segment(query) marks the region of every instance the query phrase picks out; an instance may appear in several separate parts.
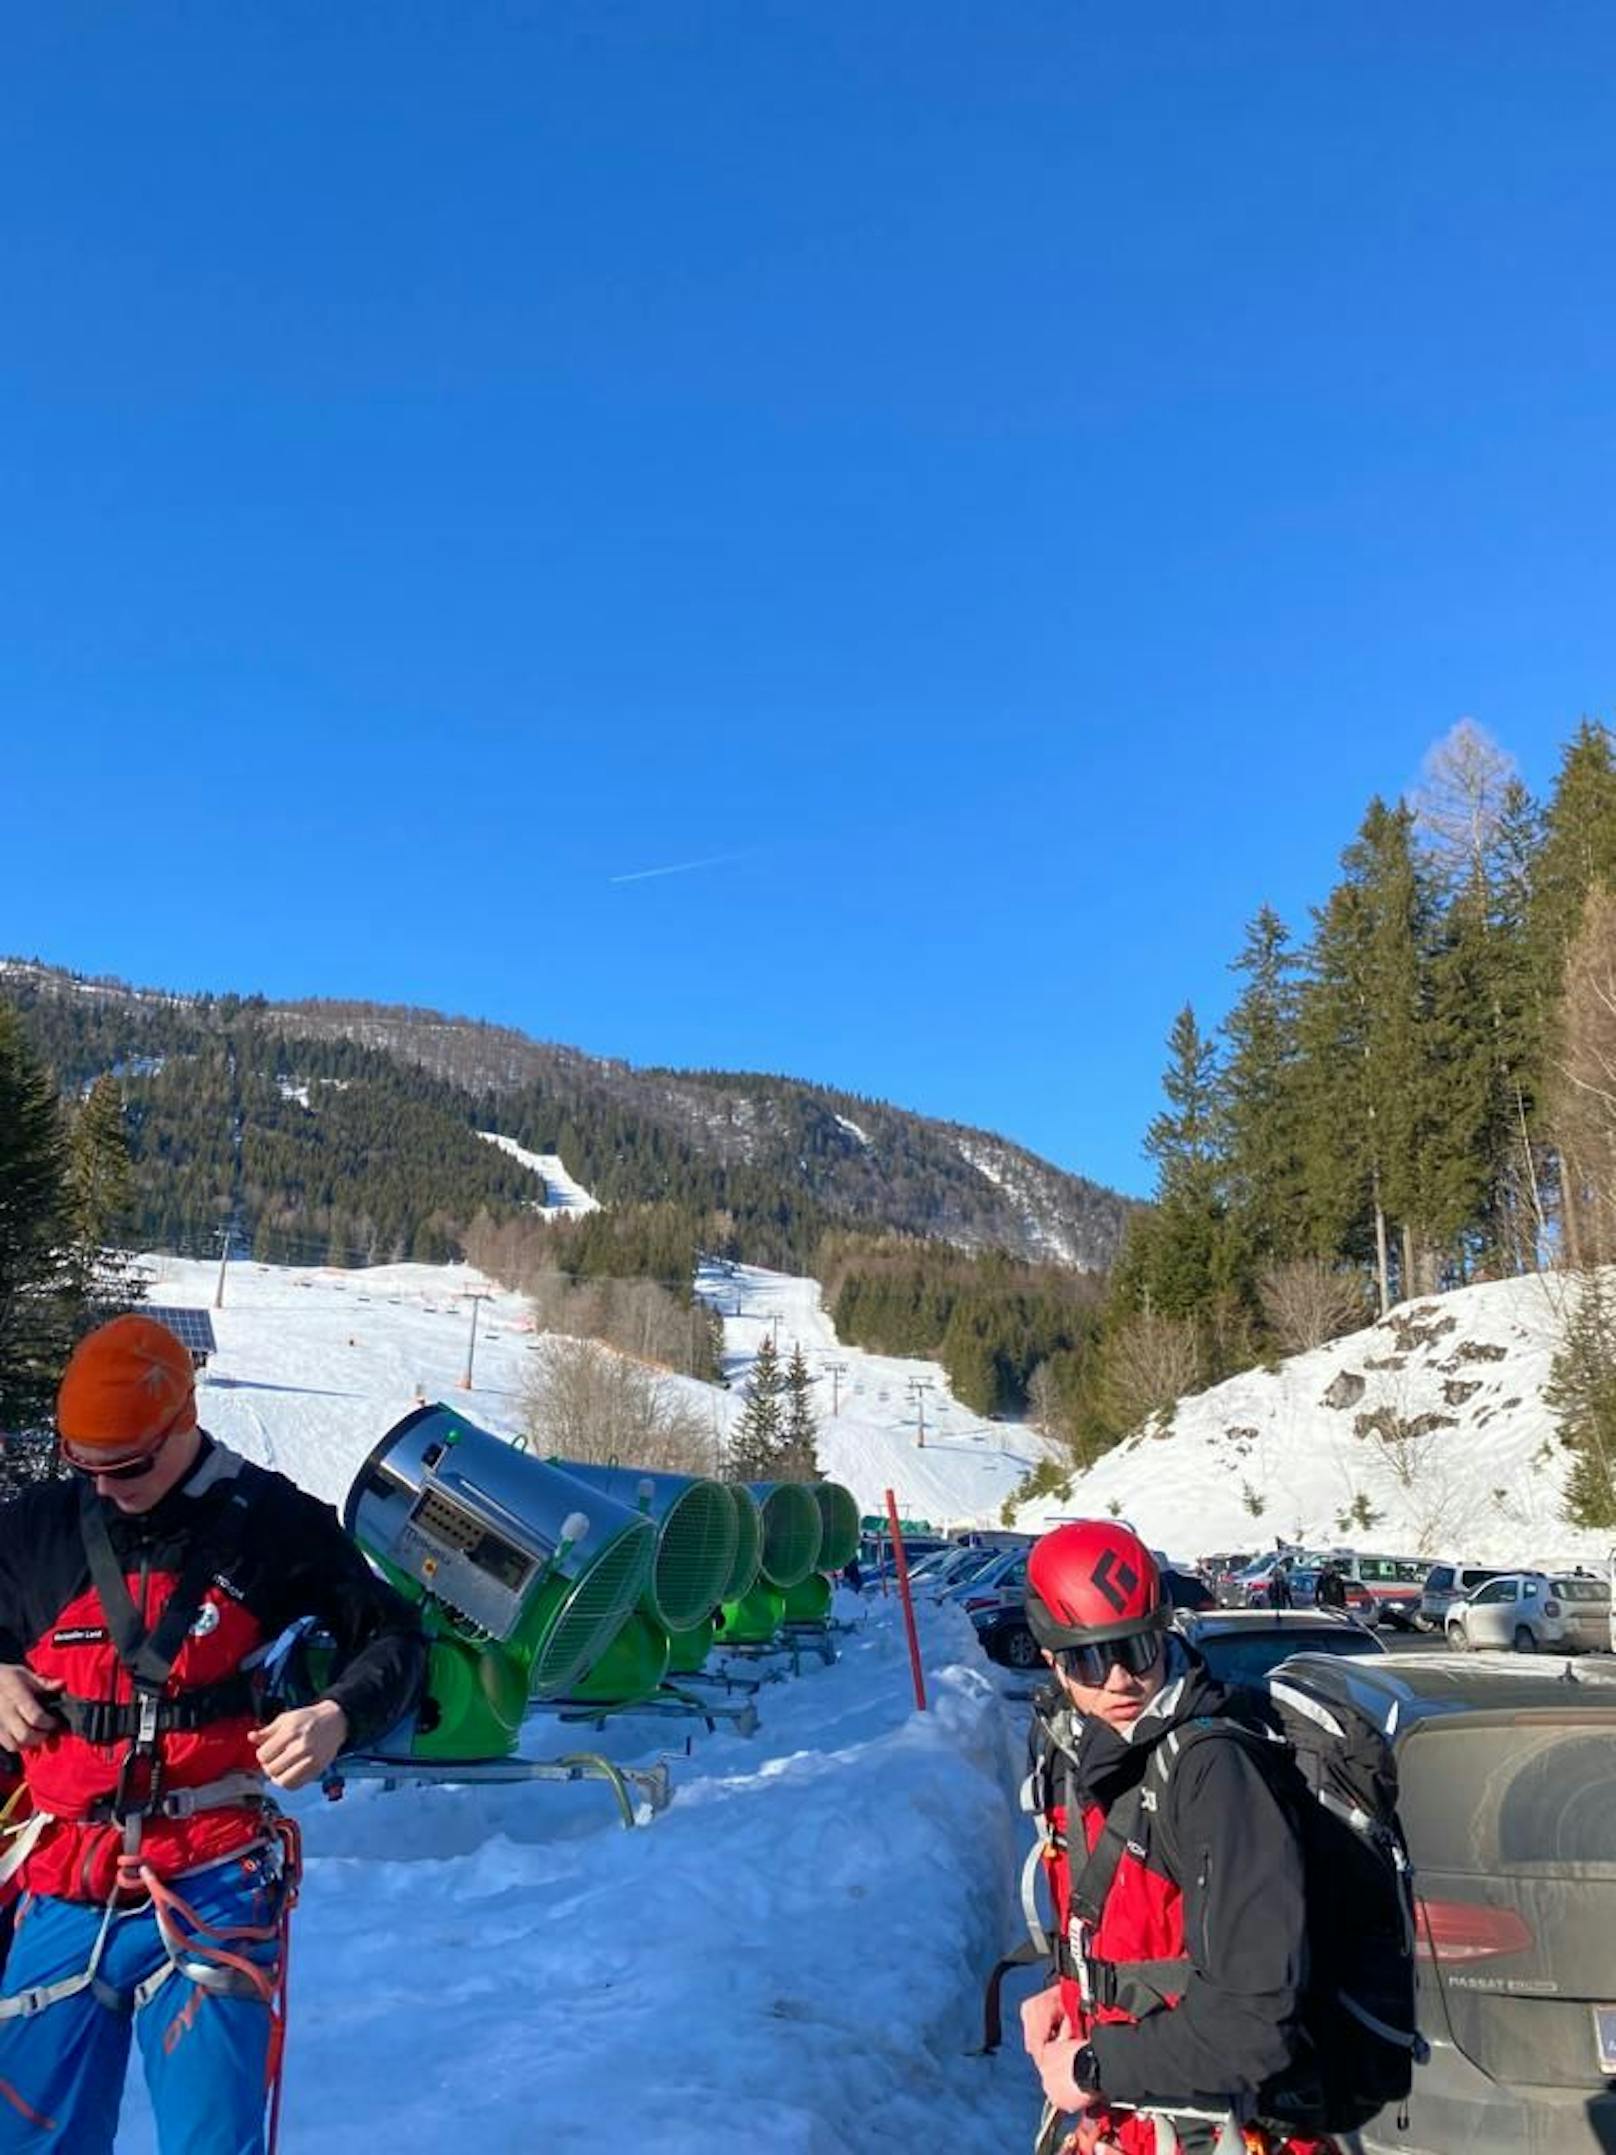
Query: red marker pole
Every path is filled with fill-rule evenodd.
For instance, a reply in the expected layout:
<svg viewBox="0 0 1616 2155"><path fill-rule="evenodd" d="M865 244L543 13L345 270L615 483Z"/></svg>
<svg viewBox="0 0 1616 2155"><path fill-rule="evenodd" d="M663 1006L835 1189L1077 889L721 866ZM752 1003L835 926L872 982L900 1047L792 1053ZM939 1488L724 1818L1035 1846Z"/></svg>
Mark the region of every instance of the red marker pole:
<svg viewBox="0 0 1616 2155"><path fill-rule="evenodd" d="M927 1710L922 1663L919 1649L906 1556L899 1521L894 1492L887 1488L885 1495L899 1585L903 1606L917 1707L921 1711Z"/></svg>

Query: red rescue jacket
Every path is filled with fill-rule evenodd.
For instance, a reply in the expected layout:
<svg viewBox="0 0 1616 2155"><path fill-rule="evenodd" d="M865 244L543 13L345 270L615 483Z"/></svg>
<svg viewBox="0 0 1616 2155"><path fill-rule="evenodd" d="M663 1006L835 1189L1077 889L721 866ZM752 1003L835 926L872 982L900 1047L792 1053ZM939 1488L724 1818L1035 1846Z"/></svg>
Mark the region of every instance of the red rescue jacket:
<svg viewBox="0 0 1616 2155"><path fill-rule="evenodd" d="M115 1645L107 1611L91 1578L81 1506L98 1505L131 1602L148 1630L155 1626L182 1576L218 1534L235 1491L247 1496L162 1689L164 1727L153 1746L157 1804L143 1817L139 1855L160 1877L173 1877L219 1859L261 1836L259 1809L244 1798L189 1810L185 1794L257 1769L248 1734L260 1717L244 1670L251 1656L299 1616L313 1615L334 1632L341 1673L324 1694L343 1706L353 1746L391 1726L413 1704L424 1664L424 1648L408 1605L375 1577L331 1510L285 1480L205 1439L196 1467L146 1515L124 1515L75 1483L43 1482L0 1509L0 1660L19 1661L63 1683L63 1729L22 1754L31 1805L51 1818L22 1866L20 1878L30 1891L81 1900L104 1900L112 1889L124 1833L113 1814L121 1794L138 1807L152 1777L147 1762L127 1775L137 1688Z"/></svg>

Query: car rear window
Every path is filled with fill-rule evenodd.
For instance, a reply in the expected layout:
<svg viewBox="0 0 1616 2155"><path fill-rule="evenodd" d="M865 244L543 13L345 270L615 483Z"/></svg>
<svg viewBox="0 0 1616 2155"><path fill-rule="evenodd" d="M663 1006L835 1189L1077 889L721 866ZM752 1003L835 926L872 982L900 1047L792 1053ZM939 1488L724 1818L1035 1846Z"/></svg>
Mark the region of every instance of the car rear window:
<svg viewBox="0 0 1616 2155"><path fill-rule="evenodd" d="M1608 1602L1610 1598L1609 1586L1595 1579L1574 1577L1551 1581L1551 1590L1563 1600L1582 1603L1593 1602Z"/></svg>
<svg viewBox="0 0 1616 2155"><path fill-rule="evenodd" d="M1359 1628L1344 1625L1340 1628L1250 1632L1201 1638L1195 1641L1215 1676L1226 1682L1249 1684L1259 1681L1290 1655L1301 1653L1324 1653L1353 1656L1382 1654L1380 1642Z"/></svg>
<svg viewBox="0 0 1616 2155"><path fill-rule="evenodd" d="M1399 1811L1414 1863L1449 1872L1484 1874L1568 1861L1616 1869L1616 1712L1596 1722L1443 1725L1440 1721L1421 1728L1403 1747L1399 1760L1401 1783Z"/></svg>
<svg viewBox="0 0 1616 2155"><path fill-rule="evenodd" d="M1425 1582L1426 1588L1431 1591L1445 1591L1453 1587L1456 1575L1451 1567L1439 1566L1432 1569Z"/></svg>

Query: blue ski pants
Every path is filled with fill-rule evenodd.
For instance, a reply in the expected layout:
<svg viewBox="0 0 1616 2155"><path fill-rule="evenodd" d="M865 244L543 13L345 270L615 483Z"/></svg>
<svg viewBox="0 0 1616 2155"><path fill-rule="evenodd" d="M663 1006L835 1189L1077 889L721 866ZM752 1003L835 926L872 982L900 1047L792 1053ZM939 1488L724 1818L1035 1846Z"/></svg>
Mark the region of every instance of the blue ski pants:
<svg viewBox="0 0 1616 2155"><path fill-rule="evenodd" d="M263 2155L271 2011L255 1997L218 1995L175 1971L137 2007L134 1991L171 1962L149 1903L113 1915L99 1969L99 1983L27 2014L0 2018L0 2155L112 2155L132 2035L139 2043L162 2155ZM6 1999L76 1976L90 1963L104 1912L99 1906L30 1895L23 1897L3 1981ZM257 1849L176 1882L176 1889L203 1922L224 1930L275 1924L282 1888ZM273 1969L278 1948L273 1939L225 1945L261 1967Z"/></svg>

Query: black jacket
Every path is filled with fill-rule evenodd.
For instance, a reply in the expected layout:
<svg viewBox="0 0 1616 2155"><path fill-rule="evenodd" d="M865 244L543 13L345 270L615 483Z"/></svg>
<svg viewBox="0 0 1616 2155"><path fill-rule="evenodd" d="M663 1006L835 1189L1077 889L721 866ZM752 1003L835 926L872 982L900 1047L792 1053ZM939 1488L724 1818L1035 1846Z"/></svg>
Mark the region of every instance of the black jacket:
<svg viewBox="0 0 1616 2155"><path fill-rule="evenodd" d="M1302 1848L1288 1804L1264 1768L1256 1741L1218 1730L1238 1703L1187 1647L1171 1641L1167 1683L1125 1739L1102 1723L1055 1716L1075 1798L1107 1810L1149 1770L1157 1747L1196 1728L1164 1783L1151 1771L1151 1786L1161 1791L1155 1812L1146 1814L1150 1867L1175 1882L1182 1892L1183 1938L1193 1968L1179 2003L1133 2022L1099 2025L1090 2036L1103 2093L1126 2105L1220 2109L1250 2097L1293 2064L1303 2043L1298 2015L1306 1968L1306 1905Z"/></svg>

